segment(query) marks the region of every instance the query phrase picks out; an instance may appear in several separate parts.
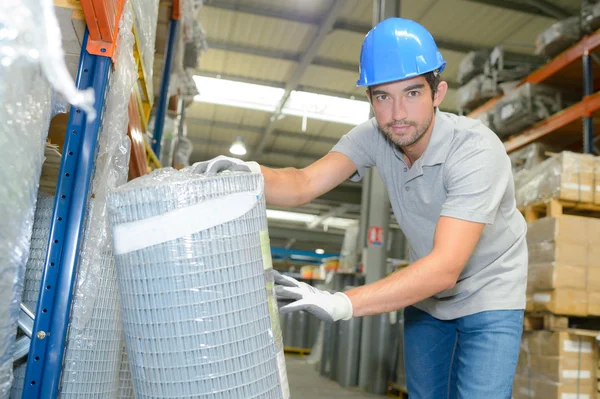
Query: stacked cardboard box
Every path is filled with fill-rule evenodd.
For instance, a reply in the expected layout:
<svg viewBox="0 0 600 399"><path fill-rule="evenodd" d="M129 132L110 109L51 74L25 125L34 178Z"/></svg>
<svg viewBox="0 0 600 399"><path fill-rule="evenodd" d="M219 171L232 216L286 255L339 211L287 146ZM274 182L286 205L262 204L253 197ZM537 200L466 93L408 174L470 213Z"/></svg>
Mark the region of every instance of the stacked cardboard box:
<svg viewBox="0 0 600 399"><path fill-rule="evenodd" d="M513 399L596 399L597 385L596 374L598 359L595 338L586 336L582 336L567 332L534 331L524 333L521 344L521 348L513 390Z"/></svg>
<svg viewBox="0 0 600 399"><path fill-rule="evenodd" d="M528 295L528 311L546 311L556 314L577 316L600 315L600 219L565 215L555 217L548 217L529 223L527 239L529 251Z"/></svg>
<svg viewBox="0 0 600 399"><path fill-rule="evenodd" d="M554 198L569 201L584 203L594 203L595 191L600 191L600 187L596 190L595 185L600 182L600 171L598 171L598 158L588 154L581 154L565 151L551 157L533 168L521 176L516 187L516 197L518 206L525 206ZM600 193L597 197L600 204Z"/></svg>
<svg viewBox="0 0 600 399"><path fill-rule="evenodd" d="M595 176L594 180L595 184L594 191L594 203L600 205L600 156L595 158L594 174Z"/></svg>

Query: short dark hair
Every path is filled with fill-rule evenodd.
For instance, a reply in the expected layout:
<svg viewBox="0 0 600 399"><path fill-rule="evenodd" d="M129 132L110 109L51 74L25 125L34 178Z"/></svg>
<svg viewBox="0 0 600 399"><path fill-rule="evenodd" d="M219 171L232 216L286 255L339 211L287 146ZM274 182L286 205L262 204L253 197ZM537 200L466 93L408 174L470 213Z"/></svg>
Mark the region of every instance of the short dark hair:
<svg viewBox="0 0 600 399"><path fill-rule="evenodd" d="M429 85L431 89L432 95L432 99L434 99L438 86L440 82L440 76L439 72L435 71L431 71L431 72L426 73L423 75ZM372 95L372 89L373 85L368 87L369 94L370 98Z"/></svg>

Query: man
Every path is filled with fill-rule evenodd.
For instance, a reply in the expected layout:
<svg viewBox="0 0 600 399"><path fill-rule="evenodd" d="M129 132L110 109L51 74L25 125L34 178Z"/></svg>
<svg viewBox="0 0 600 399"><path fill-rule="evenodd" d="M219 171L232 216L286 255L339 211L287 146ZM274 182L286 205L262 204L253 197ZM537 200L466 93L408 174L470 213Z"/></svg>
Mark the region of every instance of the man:
<svg viewBox="0 0 600 399"><path fill-rule="evenodd" d="M516 207L510 161L502 144L495 134L478 121L442 112L437 109L447 92L447 83L439 80L445 64L430 33L416 22L393 17L380 23L365 37L361 52L359 86L364 86L376 118L352 129L324 158L301 170L291 168L276 170L262 167L267 203L294 207L308 202L330 190L348 178L358 182L369 166L377 167L387 187L395 216L410 244L412 265L375 283L333 295L279 274L276 278L278 296L296 301L282 308L281 313L306 309L325 320L343 320L405 308L405 358L408 390L411 398L509 399L519 352L527 275L526 223ZM242 162L220 157L220 162ZM256 171L257 163L245 163Z"/></svg>

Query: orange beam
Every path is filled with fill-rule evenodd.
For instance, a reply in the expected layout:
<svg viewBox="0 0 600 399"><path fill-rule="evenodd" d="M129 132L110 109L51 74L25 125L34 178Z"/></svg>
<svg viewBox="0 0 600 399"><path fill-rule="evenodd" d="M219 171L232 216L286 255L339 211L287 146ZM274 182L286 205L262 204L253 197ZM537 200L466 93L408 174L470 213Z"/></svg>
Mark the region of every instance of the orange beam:
<svg viewBox="0 0 600 399"><path fill-rule="evenodd" d="M135 91L132 90L128 107L129 120L128 135L131 141L131 151L129 167L129 180L147 174L146 150L144 140L144 131L138 106L138 100Z"/></svg>
<svg viewBox="0 0 600 399"><path fill-rule="evenodd" d="M579 119L592 114L594 112L600 110L600 91L591 95L584 97L583 100L539 123L517 135L505 141L504 144L507 151L509 153L525 146Z"/></svg>
<svg viewBox="0 0 600 399"><path fill-rule="evenodd" d="M518 86L528 83L540 83L553 76L571 64L579 59L585 54L595 50L600 46L600 29L593 34L584 36L580 41L557 56L549 62L530 74L521 81ZM474 110L466 116L474 118L480 114L493 108L502 96L502 95L490 100Z"/></svg>
<svg viewBox="0 0 600 399"><path fill-rule="evenodd" d="M173 0L173 4L172 13L171 19L176 20L180 20L181 18L181 4L180 0Z"/></svg>
<svg viewBox="0 0 600 399"><path fill-rule="evenodd" d="M91 54L103 56L114 57L117 40L119 23L125 0L81 0L81 5L83 10L90 35L86 49Z"/></svg>

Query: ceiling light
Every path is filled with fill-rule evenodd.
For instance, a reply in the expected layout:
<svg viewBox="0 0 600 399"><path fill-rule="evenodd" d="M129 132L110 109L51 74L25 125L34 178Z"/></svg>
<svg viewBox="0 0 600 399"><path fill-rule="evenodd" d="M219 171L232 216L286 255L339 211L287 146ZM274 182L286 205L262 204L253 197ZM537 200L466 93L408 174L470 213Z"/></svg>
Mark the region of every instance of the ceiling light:
<svg viewBox="0 0 600 399"><path fill-rule="evenodd" d="M247 151L241 136L238 136L231 146L229 150L232 154L237 155L245 155Z"/></svg>
<svg viewBox="0 0 600 399"><path fill-rule="evenodd" d="M315 252L315 253L319 255L323 255L325 252L324 250L319 248L320 249L316 249Z"/></svg>

